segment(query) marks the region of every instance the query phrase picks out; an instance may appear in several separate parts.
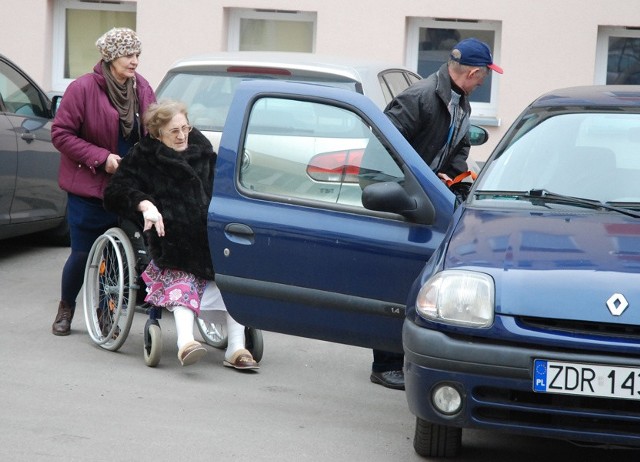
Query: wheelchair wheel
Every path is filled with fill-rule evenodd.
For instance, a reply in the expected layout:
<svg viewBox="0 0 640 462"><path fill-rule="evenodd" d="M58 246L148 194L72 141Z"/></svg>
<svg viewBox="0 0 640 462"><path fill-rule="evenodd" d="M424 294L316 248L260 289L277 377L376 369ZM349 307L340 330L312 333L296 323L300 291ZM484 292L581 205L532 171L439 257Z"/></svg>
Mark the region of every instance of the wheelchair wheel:
<svg viewBox="0 0 640 462"><path fill-rule="evenodd" d="M215 348L224 349L227 347L227 336L226 321L224 316L220 316L220 321L216 320L216 322L210 322L198 317L196 320L197 327L205 343Z"/></svg>
<svg viewBox="0 0 640 462"><path fill-rule="evenodd" d="M133 249L126 234L119 228L110 228L93 243L85 269L83 297L85 320L89 335L93 342L105 349L112 351L117 351L125 341L131 327L135 310L136 296L138 287Z"/></svg>
<svg viewBox="0 0 640 462"><path fill-rule="evenodd" d="M158 322L154 320L148 320L145 326L144 341L144 356L145 364L150 367L156 367L160 362L162 350L162 340L161 329Z"/></svg>
<svg viewBox="0 0 640 462"><path fill-rule="evenodd" d="M215 348L224 349L227 347L228 343L226 323L226 318L220 315L220 319L213 322L209 322L201 318L196 318L196 323L202 337L206 344ZM263 355L263 336L260 330L250 327L245 327L245 348L251 352L255 360L259 362Z"/></svg>
<svg viewBox="0 0 640 462"><path fill-rule="evenodd" d="M251 327L245 327L245 345L246 349L250 351L255 361L260 362L263 356L264 345L262 331Z"/></svg>

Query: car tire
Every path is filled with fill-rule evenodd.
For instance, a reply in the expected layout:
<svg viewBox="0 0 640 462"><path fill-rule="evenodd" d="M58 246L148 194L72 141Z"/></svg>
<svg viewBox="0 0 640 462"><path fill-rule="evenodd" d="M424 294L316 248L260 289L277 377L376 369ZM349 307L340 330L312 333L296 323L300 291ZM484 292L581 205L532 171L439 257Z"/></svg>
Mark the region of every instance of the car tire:
<svg viewBox="0 0 640 462"><path fill-rule="evenodd" d="M427 457L443 457L447 458L457 456L460 450L462 442L462 429L457 427L452 427L441 425L431 423L417 417L414 439L414 449L420 456Z"/></svg>

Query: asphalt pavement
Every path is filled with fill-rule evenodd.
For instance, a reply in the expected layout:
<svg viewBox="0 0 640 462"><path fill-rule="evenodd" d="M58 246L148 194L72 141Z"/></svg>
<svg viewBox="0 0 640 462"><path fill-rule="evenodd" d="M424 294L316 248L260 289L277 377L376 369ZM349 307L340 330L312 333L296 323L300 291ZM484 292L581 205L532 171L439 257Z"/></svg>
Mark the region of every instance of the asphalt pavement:
<svg viewBox="0 0 640 462"><path fill-rule="evenodd" d="M211 348L198 364L182 368L176 356L175 329L169 312L162 318L163 354L158 368L146 367L142 352L145 316L137 312L128 338L119 352L109 352L93 344L86 332L81 297L69 337L56 337L50 333L59 298L60 272L69 249L43 246L33 240L0 240L0 293L1 297L0 356L0 461L359 461L421 461L412 448L415 419L408 410L404 392L386 389L369 381L371 350L264 332L264 353L259 372L245 373L222 367L223 351ZM458 461L500 461L575 460L612 460L614 453L577 448L567 443L478 432L464 432L463 451ZM615 460L638 460L627 452L616 452Z"/></svg>

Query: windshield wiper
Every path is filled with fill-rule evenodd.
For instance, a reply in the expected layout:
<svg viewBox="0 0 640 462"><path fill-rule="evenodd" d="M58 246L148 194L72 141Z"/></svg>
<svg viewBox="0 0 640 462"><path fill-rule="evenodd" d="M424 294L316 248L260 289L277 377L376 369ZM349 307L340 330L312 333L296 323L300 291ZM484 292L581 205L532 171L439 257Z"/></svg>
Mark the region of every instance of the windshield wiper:
<svg viewBox="0 0 640 462"><path fill-rule="evenodd" d="M545 189L533 189L529 191L529 196L532 198L538 198L571 204L580 205L597 209L602 209L612 211L636 218L640 218L640 214L631 210L615 206L596 200L564 195L551 192Z"/></svg>
<svg viewBox="0 0 640 462"><path fill-rule="evenodd" d="M518 199L522 198L530 200L535 205L544 205L548 202L567 203L565 204L576 205L596 209L601 209L615 212L636 218L640 218L640 213L624 208L615 206L593 199L589 199L565 195L552 192L545 189L532 189L528 191L476 191L475 196L512 197Z"/></svg>

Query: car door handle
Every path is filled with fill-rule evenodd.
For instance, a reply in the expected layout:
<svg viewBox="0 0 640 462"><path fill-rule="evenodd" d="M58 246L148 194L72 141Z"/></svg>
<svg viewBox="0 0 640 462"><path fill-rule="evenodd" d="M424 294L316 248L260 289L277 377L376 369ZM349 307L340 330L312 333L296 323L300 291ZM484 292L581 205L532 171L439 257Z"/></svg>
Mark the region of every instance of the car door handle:
<svg viewBox="0 0 640 462"><path fill-rule="evenodd" d="M22 139L29 143L35 140L36 138L35 134L29 132L25 132L20 135Z"/></svg>
<svg viewBox="0 0 640 462"><path fill-rule="evenodd" d="M225 226L225 234L228 239L234 242L247 245L254 244L255 234L251 227L247 225L239 223L230 223Z"/></svg>

